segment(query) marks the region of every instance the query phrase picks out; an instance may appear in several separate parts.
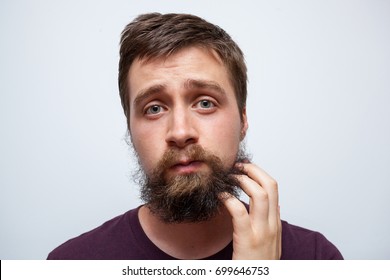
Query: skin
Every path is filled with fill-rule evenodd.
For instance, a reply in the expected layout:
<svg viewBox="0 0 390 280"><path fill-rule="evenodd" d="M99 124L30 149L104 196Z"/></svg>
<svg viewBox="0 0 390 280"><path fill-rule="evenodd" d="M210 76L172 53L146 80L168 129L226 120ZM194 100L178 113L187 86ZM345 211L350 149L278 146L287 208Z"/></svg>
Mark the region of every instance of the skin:
<svg viewBox="0 0 390 280"><path fill-rule="evenodd" d="M240 143L245 136L248 127L246 111L239 112L233 88L226 68L216 53L197 47L188 47L166 58L156 59L148 61L136 60L129 69L128 82L130 98L130 117L129 124L133 145L139 156L141 165L147 174L151 172L165 151L170 148L184 150L190 145L199 145L221 158L226 168L233 166ZM150 212L147 207L142 206L139 212L141 224L146 234L156 246L171 256L182 259L193 259L204 258L217 252L223 248L233 239L233 259L279 259L281 252L281 227L279 214L277 184L271 177L254 164L245 163L241 165L245 175L238 175L243 190L250 198L250 214L239 200L226 194L221 196L225 208L212 220L200 223L165 224ZM183 155L175 166L167 170L169 176L194 172L209 172L209 166L202 162L193 162Z"/></svg>

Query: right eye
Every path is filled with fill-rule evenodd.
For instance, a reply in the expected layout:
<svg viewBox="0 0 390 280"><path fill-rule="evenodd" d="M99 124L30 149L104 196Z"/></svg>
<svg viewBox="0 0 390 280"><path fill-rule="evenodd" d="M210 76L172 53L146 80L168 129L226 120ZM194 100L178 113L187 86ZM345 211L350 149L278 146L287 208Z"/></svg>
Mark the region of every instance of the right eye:
<svg viewBox="0 0 390 280"><path fill-rule="evenodd" d="M158 105L153 105L149 107L148 107L145 112L145 114L150 115L154 115L159 113L163 110L162 106Z"/></svg>

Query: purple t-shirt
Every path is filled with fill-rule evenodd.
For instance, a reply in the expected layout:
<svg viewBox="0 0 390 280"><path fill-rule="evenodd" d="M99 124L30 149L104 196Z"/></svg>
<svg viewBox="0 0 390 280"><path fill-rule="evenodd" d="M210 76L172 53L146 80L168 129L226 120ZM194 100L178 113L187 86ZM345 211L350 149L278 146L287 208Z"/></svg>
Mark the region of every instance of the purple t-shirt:
<svg viewBox="0 0 390 280"><path fill-rule="evenodd" d="M138 216L139 207L106 222L102 225L94 229L68 241L56 248L48 255L48 259L99 260L171 260L175 259L158 248L146 235L141 226ZM342 255L334 245L325 238L322 234L289 224L282 220L282 260L302 260L325 259L343 259ZM233 247L231 241L225 248L213 255L205 259L224 260L228 260L232 258Z"/></svg>

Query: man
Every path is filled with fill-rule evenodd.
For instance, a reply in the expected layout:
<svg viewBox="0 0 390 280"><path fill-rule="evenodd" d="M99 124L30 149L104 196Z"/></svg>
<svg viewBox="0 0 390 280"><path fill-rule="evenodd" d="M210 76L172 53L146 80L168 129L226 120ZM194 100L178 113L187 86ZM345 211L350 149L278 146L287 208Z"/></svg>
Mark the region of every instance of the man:
<svg viewBox="0 0 390 280"><path fill-rule="evenodd" d="M97 228L65 243L50 253L47 259L342 259L340 252L320 234L280 221L277 182L263 170L249 161L241 144L248 129L246 110L247 81L246 68L241 50L225 31L195 16L182 14L169 14L163 15L154 13L139 16L124 29L121 40L119 70L119 88L131 141L139 161L141 194L145 204L109 221ZM249 205L243 204L238 198L240 188L250 197Z"/></svg>

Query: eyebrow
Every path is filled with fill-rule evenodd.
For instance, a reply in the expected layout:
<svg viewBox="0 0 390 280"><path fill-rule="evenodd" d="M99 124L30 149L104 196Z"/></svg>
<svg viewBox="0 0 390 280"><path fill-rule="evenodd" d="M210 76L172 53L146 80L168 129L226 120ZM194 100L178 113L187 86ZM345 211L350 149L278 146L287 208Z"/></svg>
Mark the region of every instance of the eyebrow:
<svg viewBox="0 0 390 280"><path fill-rule="evenodd" d="M226 95L226 91L217 83L213 81L201 80L193 79L189 79L185 82L184 87L187 89L191 89L189 90L196 89L208 89L214 91L223 95Z"/></svg>
<svg viewBox="0 0 390 280"><path fill-rule="evenodd" d="M184 88L189 90L200 89L206 89L214 91L222 95L226 96L226 91L217 83L213 81L202 80L196 79L188 79L184 84ZM141 90L136 97L133 102L134 106L137 107L144 100L150 97L151 96L165 91L167 87L165 84L157 84L145 89Z"/></svg>
<svg viewBox="0 0 390 280"><path fill-rule="evenodd" d="M136 97L133 102L134 106L137 107L142 101L146 99L150 96L154 95L163 91L167 88L166 87L164 84L157 84L145 89L141 90Z"/></svg>

